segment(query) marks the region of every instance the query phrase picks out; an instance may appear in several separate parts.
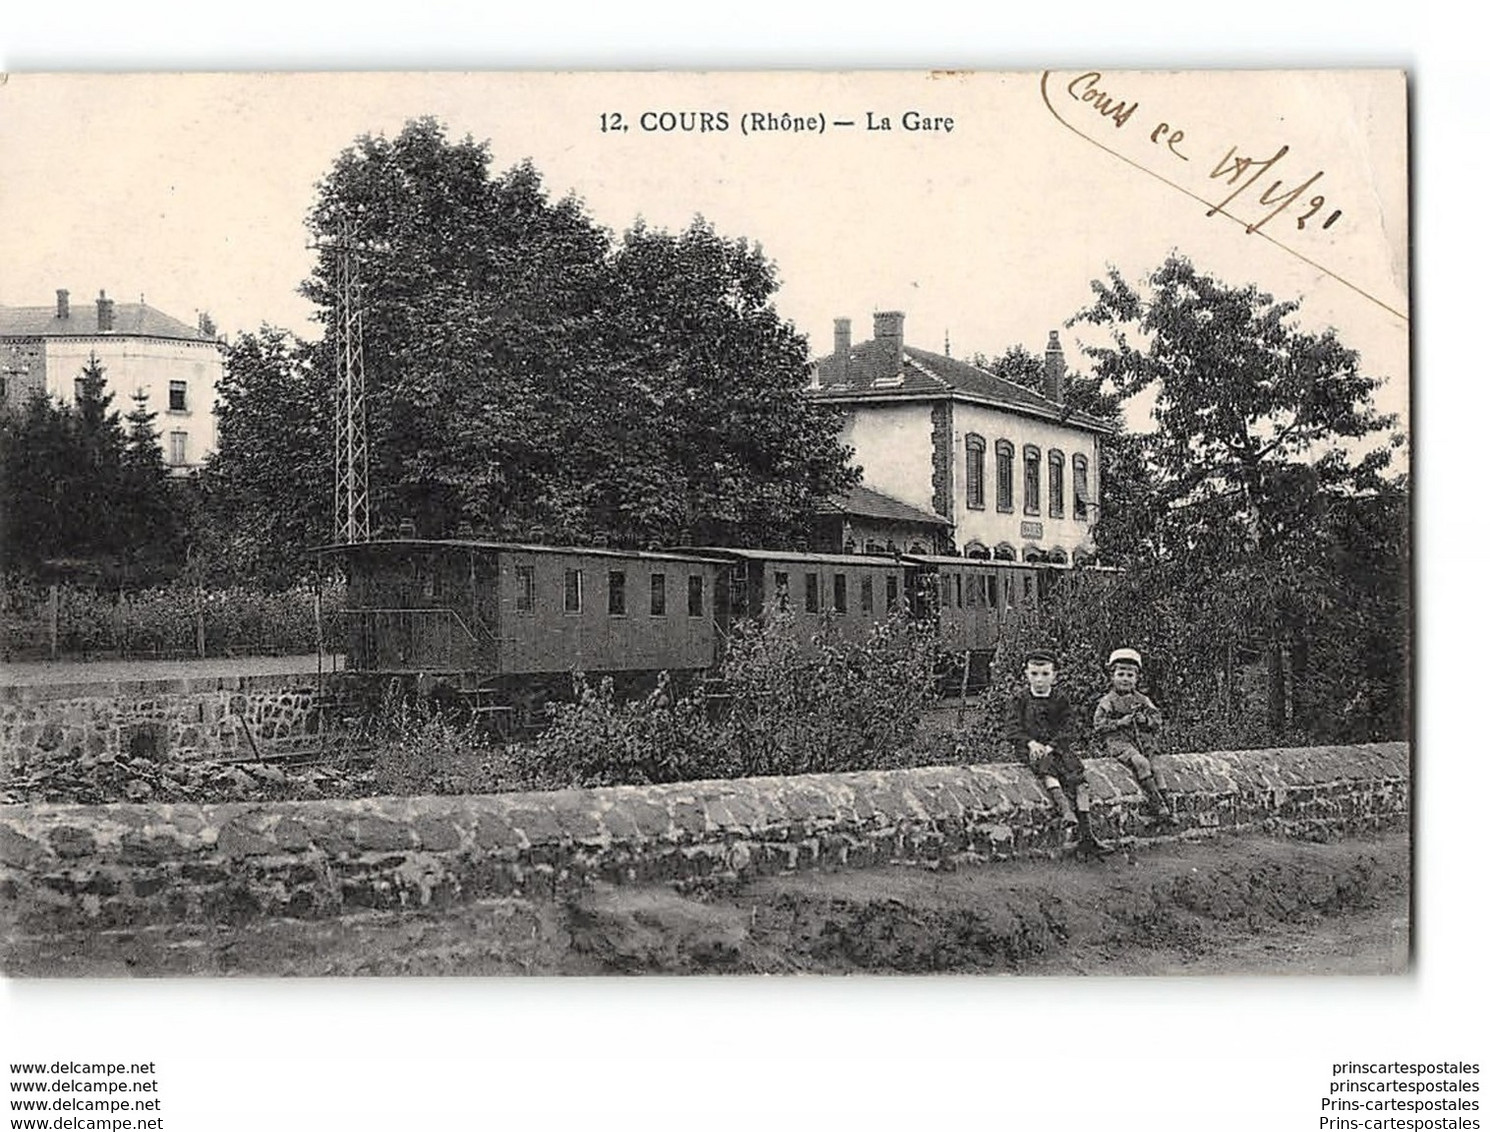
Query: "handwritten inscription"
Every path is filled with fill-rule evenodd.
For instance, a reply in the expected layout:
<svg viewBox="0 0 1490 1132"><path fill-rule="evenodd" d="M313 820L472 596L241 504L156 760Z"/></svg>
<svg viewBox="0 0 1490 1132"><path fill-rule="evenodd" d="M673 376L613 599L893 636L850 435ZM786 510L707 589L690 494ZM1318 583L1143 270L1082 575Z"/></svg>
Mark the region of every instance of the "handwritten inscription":
<svg viewBox="0 0 1490 1132"><path fill-rule="evenodd" d="M1228 194L1212 203L1205 215L1233 215L1232 206L1247 210L1246 233L1255 233L1284 213L1291 214L1298 230L1304 230L1329 206L1325 194L1318 192L1304 196L1326 176L1321 168L1308 177L1273 175L1282 173L1292 148L1287 144L1280 145L1268 156L1256 156L1234 143L1217 159L1207 175L1207 182L1218 182L1216 189L1232 189ZM1121 96L1099 71L1089 71L1071 80L1064 89L1069 99L1117 131L1133 122L1140 109L1140 101ZM1165 119L1151 126L1147 140L1157 151L1184 163L1191 159L1187 149L1204 152L1200 143L1187 143L1185 129ZM1330 228L1344 214L1337 207L1318 224L1321 230ZM1296 160L1286 167L1296 167Z"/></svg>

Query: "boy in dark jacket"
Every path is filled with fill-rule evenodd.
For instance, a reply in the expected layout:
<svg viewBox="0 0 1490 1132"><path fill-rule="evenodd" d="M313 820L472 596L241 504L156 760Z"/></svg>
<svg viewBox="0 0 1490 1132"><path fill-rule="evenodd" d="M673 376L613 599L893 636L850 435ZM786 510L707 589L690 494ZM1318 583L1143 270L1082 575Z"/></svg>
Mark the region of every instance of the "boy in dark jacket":
<svg viewBox="0 0 1490 1132"><path fill-rule="evenodd" d="M1006 714L1005 732L1016 756L1025 758L1059 808L1069 835L1074 826L1078 856L1089 859L1105 854L1108 848L1096 839L1090 823L1090 798L1082 761L1072 749L1077 730L1076 716L1067 697L1055 687L1056 665L1054 654L1044 650L1034 650L1026 656L1024 671L1026 686L1012 695Z"/></svg>

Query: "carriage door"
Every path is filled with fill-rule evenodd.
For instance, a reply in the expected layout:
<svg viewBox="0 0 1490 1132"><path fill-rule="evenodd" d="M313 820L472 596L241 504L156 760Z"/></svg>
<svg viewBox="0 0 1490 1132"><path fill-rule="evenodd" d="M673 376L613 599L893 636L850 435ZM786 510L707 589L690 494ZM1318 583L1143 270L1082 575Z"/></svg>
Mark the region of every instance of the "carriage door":
<svg viewBox="0 0 1490 1132"><path fill-rule="evenodd" d="M501 555L469 548L461 606L475 640L474 649L478 668L486 672L500 671L502 596L504 583L511 586L518 582L517 578L503 578L503 568L512 571L513 565ZM531 568L527 574L529 592L532 588Z"/></svg>

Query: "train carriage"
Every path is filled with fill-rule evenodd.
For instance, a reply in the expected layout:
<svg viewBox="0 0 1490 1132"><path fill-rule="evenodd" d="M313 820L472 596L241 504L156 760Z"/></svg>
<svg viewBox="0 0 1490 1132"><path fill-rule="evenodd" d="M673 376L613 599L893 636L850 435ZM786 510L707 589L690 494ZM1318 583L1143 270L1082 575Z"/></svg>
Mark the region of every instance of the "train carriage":
<svg viewBox="0 0 1490 1132"><path fill-rule="evenodd" d="M731 626L774 607L792 609L801 643L807 644L823 617L832 617L847 639L861 638L896 609L935 624L944 653L963 662L947 666L983 679L988 661L1016 612L1040 606L1051 567L994 560L925 555L887 556L712 547L656 552L459 540L392 539L319 548L346 573L345 642L348 672L365 677L363 695L391 680L456 690L468 706L518 726L541 722L543 704L570 696L574 671L611 677L623 697L646 692L664 671L686 679L718 669L723 641Z"/></svg>
<svg viewBox="0 0 1490 1132"><path fill-rule="evenodd" d="M1037 608L1041 597L1041 567L1011 563L999 560L910 554L905 559L920 580L915 585L919 615L936 617L942 646L949 652L991 653L1004 633L1006 622L1020 610Z"/></svg>
<svg viewBox="0 0 1490 1132"><path fill-rule="evenodd" d="M706 670L714 664L716 649L715 607L722 565L712 559L680 554L456 540L386 540L321 548L339 561L347 577L346 624L347 665L350 670L387 675L445 676L462 688L486 683L497 677L567 674L577 669L595 673Z"/></svg>
<svg viewBox="0 0 1490 1132"><path fill-rule="evenodd" d="M797 630L805 640L813 634L820 616L828 614L842 619L841 626L850 636L867 633L869 625L886 620L891 610L908 608L907 573L905 565L891 557L712 547L698 549L699 554L714 557L728 564L727 600L721 611L721 622L731 624L745 618L759 618L768 607L793 610L797 615Z"/></svg>

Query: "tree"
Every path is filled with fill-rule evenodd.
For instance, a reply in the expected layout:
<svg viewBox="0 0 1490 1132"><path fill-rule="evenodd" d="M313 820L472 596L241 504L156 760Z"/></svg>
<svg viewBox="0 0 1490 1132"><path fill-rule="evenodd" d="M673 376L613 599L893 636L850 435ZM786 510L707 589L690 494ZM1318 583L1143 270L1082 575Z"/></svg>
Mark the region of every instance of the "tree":
<svg viewBox="0 0 1490 1132"><path fill-rule="evenodd" d="M0 506L0 546L3 550L5 571L34 572L42 562L75 554L79 528L74 485L83 465L69 413L41 391L29 399L19 413L0 415L0 487L4 493Z"/></svg>
<svg viewBox="0 0 1490 1132"><path fill-rule="evenodd" d="M1269 555L1313 520L1321 494L1354 494L1381 489L1396 437L1359 455L1355 443L1391 430L1394 421L1371 408L1371 394L1382 382L1359 372L1359 358L1330 331L1306 332L1296 325L1297 301L1276 301L1253 285L1233 288L1197 270L1189 260L1175 253L1138 288L1114 270L1092 286L1097 299L1072 320L1108 328L1113 343L1088 348L1096 376L1126 401L1144 392L1152 394L1154 430L1145 434L1143 452L1150 469L1161 556L1196 555L1200 561L1227 562L1244 555Z"/></svg>
<svg viewBox="0 0 1490 1132"><path fill-rule="evenodd" d="M437 122L411 121L396 139L364 137L342 155L321 186L309 223L322 252L303 292L318 305L330 341L336 329L338 253L346 244L357 261L363 319L373 523L388 528L410 517L423 535L449 534L465 525L505 535L634 545L686 541L723 525L753 538L805 528L816 500L842 490L852 475L832 417L806 400L806 343L774 312L775 270L759 249L723 239L701 220L677 237L638 225L618 244L570 197L552 202L530 163L491 178L486 145L448 141ZM331 353L323 349L315 364L329 372Z"/></svg>
<svg viewBox="0 0 1490 1132"><path fill-rule="evenodd" d="M1329 330L1313 332L1298 327L1298 301L1278 301L1255 286L1230 287L1176 254L1135 287L1114 270L1092 285L1096 300L1072 320L1105 328L1111 343L1087 348L1095 376L1128 402L1142 394L1152 402L1152 430L1138 434L1124 457L1135 461L1128 485L1142 487L1137 497L1117 500L1128 517L1118 529L1132 565L1156 599L1179 607L1184 622L1208 627L1187 662L1203 678L1224 673L1228 711L1239 652L1257 648L1268 657L1269 700L1275 731L1349 732L1342 720L1310 730L1330 702L1366 694L1377 718L1405 719L1402 649L1389 677L1367 654L1384 639L1404 640L1405 526L1390 527L1403 519L1400 481L1385 474L1401 437L1391 432L1394 420L1375 411L1371 395L1382 382L1359 371L1359 358ZM1371 515L1372 539L1355 530L1361 515ZM1352 690L1341 682L1356 677L1370 684Z"/></svg>
<svg viewBox="0 0 1490 1132"><path fill-rule="evenodd" d="M178 560L182 549L183 525L154 424L157 414L148 409L148 393L138 388L132 396L134 407L125 419L128 425L121 460L121 505L128 518L131 536L125 545L125 556L138 570L159 573Z"/></svg>
<svg viewBox="0 0 1490 1132"><path fill-rule="evenodd" d="M218 446L196 479L202 517L193 526L194 558L206 572L253 580L275 587L290 584L312 568L305 552L309 547L331 541L333 527L331 463L333 392L326 369L313 364L314 350L282 329L265 326L254 334L241 334L227 349L223 378L217 390Z"/></svg>
<svg viewBox="0 0 1490 1132"><path fill-rule="evenodd" d="M73 404L61 404L39 391L19 412L0 423L0 463L3 467L4 544L6 569L91 575L119 582L145 582L172 569L179 549L176 520L149 413L141 399L130 416L131 432L128 437L112 404L105 367L92 354L75 381Z"/></svg>

